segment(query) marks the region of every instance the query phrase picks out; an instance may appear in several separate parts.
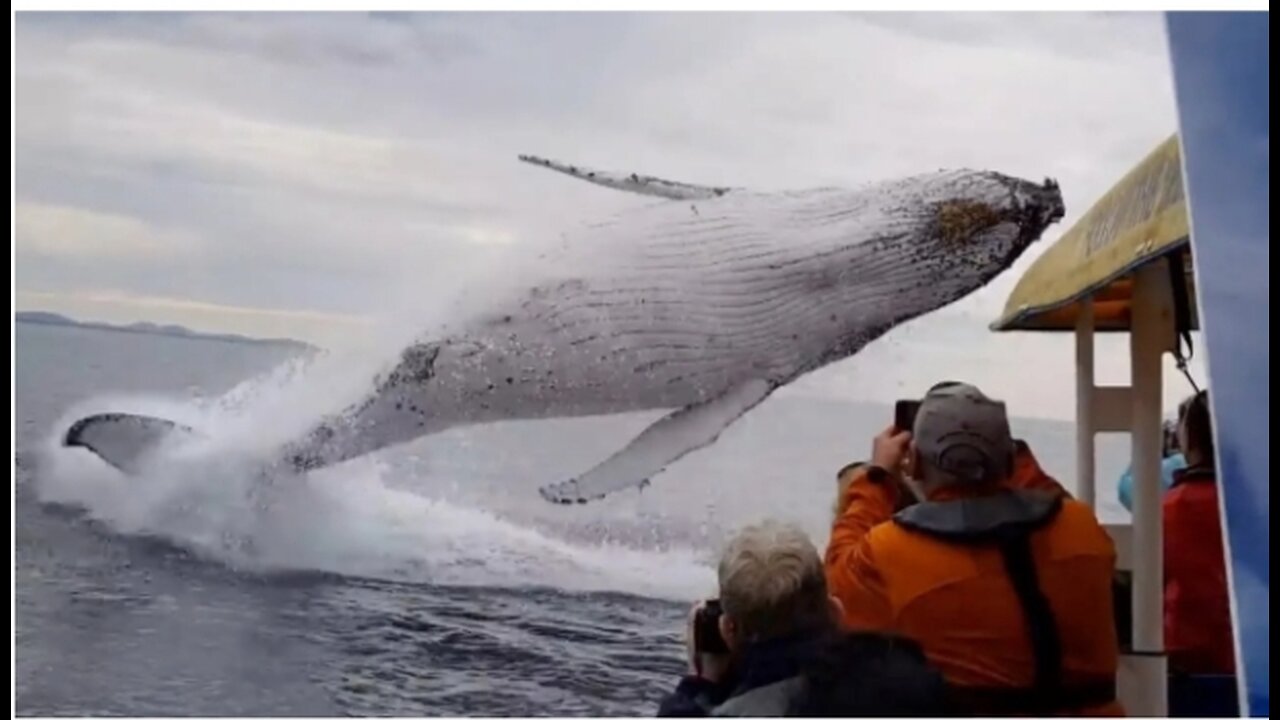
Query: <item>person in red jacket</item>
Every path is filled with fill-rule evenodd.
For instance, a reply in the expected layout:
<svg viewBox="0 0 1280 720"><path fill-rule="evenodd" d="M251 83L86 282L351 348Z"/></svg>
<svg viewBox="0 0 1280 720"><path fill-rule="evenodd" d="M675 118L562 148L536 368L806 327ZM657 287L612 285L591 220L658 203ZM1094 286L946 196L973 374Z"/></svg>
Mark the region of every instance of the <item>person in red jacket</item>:
<svg viewBox="0 0 1280 720"><path fill-rule="evenodd" d="M1198 674L1233 674L1235 667L1227 578L1215 467L1215 455L1208 392L1201 391L1184 402L1179 410L1178 439L1185 454L1188 467L1175 473L1173 485L1163 498L1164 627L1170 670L1175 673Z"/></svg>

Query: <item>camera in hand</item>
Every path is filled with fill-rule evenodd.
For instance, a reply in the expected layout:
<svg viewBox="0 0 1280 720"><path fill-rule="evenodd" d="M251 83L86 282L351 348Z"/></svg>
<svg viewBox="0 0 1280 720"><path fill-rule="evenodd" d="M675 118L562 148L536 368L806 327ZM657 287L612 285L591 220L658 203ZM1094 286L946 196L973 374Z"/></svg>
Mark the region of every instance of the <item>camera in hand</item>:
<svg viewBox="0 0 1280 720"><path fill-rule="evenodd" d="M697 611L694 622L694 640L696 652L711 655L723 655L728 653L729 649L725 644L719 628L719 620L722 613L722 609L718 600L709 600Z"/></svg>
<svg viewBox="0 0 1280 720"><path fill-rule="evenodd" d="M899 432L913 432L915 421L921 405L920 400L899 400L895 405L894 427Z"/></svg>

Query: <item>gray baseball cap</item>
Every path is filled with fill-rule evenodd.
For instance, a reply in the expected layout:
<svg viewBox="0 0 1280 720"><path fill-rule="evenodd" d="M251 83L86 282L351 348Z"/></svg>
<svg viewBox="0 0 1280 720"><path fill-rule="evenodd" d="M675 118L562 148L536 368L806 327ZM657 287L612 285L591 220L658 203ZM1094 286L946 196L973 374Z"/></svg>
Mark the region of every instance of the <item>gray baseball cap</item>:
<svg viewBox="0 0 1280 720"><path fill-rule="evenodd" d="M990 398L972 385L956 382L947 382L934 386L922 400L914 425L913 441L922 459L929 464L965 483L981 483L1005 479L1011 474L1014 451L1014 444L1004 403Z"/></svg>

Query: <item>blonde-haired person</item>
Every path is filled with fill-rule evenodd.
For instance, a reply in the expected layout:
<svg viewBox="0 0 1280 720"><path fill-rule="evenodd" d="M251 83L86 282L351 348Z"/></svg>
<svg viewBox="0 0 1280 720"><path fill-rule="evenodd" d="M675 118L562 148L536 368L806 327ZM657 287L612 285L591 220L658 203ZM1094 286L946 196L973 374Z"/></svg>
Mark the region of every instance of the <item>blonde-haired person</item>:
<svg viewBox="0 0 1280 720"><path fill-rule="evenodd" d="M690 614L686 636L690 672L661 704L658 716L716 716L853 715L937 715L942 703L942 675L930 670L920 649L907 641L878 635L843 636L836 627L843 608L828 593L822 557L805 532L794 525L768 521L743 528L728 545L718 565L719 615L712 629L719 641L698 631L698 616L706 604L698 603ZM699 643L717 644L711 653Z"/></svg>

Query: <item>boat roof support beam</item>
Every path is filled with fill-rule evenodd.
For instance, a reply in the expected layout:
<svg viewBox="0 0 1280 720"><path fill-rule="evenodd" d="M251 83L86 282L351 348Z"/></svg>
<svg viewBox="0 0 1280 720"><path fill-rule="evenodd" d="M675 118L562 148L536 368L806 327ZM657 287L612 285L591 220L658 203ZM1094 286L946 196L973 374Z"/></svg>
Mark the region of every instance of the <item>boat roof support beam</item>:
<svg viewBox="0 0 1280 720"><path fill-rule="evenodd" d="M1100 432L1130 432L1134 496L1132 537L1133 573L1132 613L1133 621L1132 651L1123 658L1119 681L1122 702L1131 716L1167 716L1167 663L1163 641L1163 565L1161 460L1163 440L1162 425L1163 354L1172 351L1175 338L1171 288L1166 261L1162 260L1138 269L1134 275L1130 339L1131 387L1095 386L1095 316L1092 298L1084 298L1076 327L1077 452L1078 498L1096 509L1096 434Z"/></svg>

